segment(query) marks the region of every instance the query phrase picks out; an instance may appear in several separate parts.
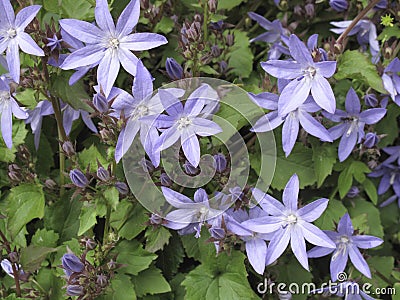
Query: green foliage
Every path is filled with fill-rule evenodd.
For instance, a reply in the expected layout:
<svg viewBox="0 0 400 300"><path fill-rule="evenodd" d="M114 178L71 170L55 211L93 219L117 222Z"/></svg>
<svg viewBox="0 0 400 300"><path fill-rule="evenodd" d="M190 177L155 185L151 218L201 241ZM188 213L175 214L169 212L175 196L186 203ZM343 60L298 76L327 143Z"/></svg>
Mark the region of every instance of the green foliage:
<svg viewBox="0 0 400 300"><path fill-rule="evenodd" d="M94 16L94 12L93 8L92 1L86 0L79 1L67 0L43 0L43 5L45 10L49 12L57 14L61 17L66 18L73 18L83 20L91 20Z"/></svg>
<svg viewBox="0 0 400 300"><path fill-rule="evenodd" d="M151 227L147 228L145 235L146 239L146 243L145 250L149 251L150 252L155 252L161 249L163 249L166 244L168 244L171 234L167 229L161 226L160 227L152 228Z"/></svg>
<svg viewBox="0 0 400 300"><path fill-rule="evenodd" d="M370 173L370 170L363 162L350 159L349 158L346 162L338 166L336 169L338 171L340 170L341 172L338 179L338 185L340 197L342 200L346 195L350 189L353 183L353 177L358 183L363 183L366 179L365 173Z"/></svg>
<svg viewBox="0 0 400 300"><path fill-rule="evenodd" d="M168 283L162 275L160 270L154 267L150 267L150 268L140 272L137 276L133 277L132 281L134 284L137 297L142 297L149 294L151 295L165 293L172 291Z"/></svg>
<svg viewBox="0 0 400 300"><path fill-rule="evenodd" d="M57 249L55 248L51 248L38 246L34 245L31 245L26 248L21 249L21 255L20 259L22 267L23 267L24 271L28 272L32 272L35 271L40 268L41 263L45 259L48 254L57 251Z"/></svg>
<svg viewBox="0 0 400 300"><path fill-rule="evenodd" d="M229 58L229 67L232 68L231 72L241 78L248 78L253 68L253 55L250 49L250 43L246 33L238 30L233 30L233 34L235 35L235 45L233 51L231 51Z"/></svg>
<svg viewBox="0 0 400 300"><path fill-rule="evenodd" d="M319 187L323 184L326 177L330 175L332 172L333 167L336 162L337 158L337 154L336 149L331 146L327 144L321 144L315 141L312 144L312 148L313 152L312 159L314 164L314 168L315 174L317 181L317 187Z"/></svg>
<svg viewBox="0 0 400 300"><path fill-rule="evenodd" d="M13 162L15 159L16 147L22 144L23 144L24 141L28 132L23 121L18 121L14 120L13 125L13 132L12 136L13 140L13 145L11 149L8 148L5 144L2 138L0 140L0 162Z"/></svg>

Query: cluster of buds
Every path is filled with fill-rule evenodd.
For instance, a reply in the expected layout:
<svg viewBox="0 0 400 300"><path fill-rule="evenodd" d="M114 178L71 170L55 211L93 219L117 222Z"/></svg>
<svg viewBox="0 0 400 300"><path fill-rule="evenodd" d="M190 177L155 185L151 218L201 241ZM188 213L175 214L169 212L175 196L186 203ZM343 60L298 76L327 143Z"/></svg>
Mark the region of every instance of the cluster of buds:
<svg viewBox="0 0 400 300"><path fill-rule="evenodd" d="M201 15L195 14L193 22L185 21L182 26L180 33L179 45L182 50L182 53L185 59L190 60L197 60L198 53L203 51L205 49L205 45L206 41L203 41L203 36L202 29L203 19Z"/></svg>
<svg viewBox="0 0 400 300"><path fill-rule="evenodd" d="M34 165L31 160L31 155L28 149L25 145L20 145L17 149L17 159L18 163L13 163L8 166L8 176L12 184L18 184L22 182L33 182L37 176L34 169Z"/></svg>
<svg viewBox="0 0 400 300"><path fill-rule="evenodd" d="M114 275L114 271L117 266L115 263L108 263L104 265L96 267L86 260L86 252L79 258L71 252L70 252L63 255L62 260L62 267L64 270L66 281L66 294L69 296L78 296L78 299L94 299L104 293L104 291L107 287L111 279ZM94 248L96 244L90 243L90 247Z"/></svg>

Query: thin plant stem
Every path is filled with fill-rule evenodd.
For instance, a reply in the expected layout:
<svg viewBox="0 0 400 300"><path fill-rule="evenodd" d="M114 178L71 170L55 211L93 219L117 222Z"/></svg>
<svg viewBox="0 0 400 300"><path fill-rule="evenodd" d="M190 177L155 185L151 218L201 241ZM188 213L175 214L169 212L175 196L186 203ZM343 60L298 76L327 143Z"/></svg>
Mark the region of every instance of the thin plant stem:
<svg viewBox="0 0 400 300"><path fill-rule="evenodd" d="M336 42L338 44L342 44L344 39L345 39L350 32L363 17L379 2L381 1L379 0L373 0L358 14L352 22L346 29L339 37Z"/></svg>

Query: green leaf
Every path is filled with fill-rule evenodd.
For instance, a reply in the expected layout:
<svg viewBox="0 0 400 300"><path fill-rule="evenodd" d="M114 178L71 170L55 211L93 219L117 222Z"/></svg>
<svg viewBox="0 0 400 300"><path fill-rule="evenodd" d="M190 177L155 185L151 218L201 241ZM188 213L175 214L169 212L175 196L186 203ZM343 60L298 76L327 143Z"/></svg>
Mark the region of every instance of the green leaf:
<svg viewBox="0 0 400 300"><path fill-rule="evenodd" d="M312 148L313 152L312 159L314 164L314 168L315 174L317 181L317 187L320 187L323 183L326 177L332 173L333 166L336 162L337 154L335 148L330 145L326 144L321 144L317 141L313 140L312 144Z"/></svg>
<svg viewBox="0 0 400 300"><path fill-rule="evenodd" d="M236 7L241 4L245 0L218 0L218 10L227 9L225 10L230 10Z"/></svg>
<svg viewBox="0 0 400 300"><path fill-rule="evenodd" d="M118 190L114 187L110 187L104 192L104 196L108 205L115 211L119 202L119 194Z"/></svg>
<svg viewBox="0 0 400 300"><path fill-rule="evenodd" d="M382 138L378 145L380 147L385 147L391 145L395 140L398 136L398 127L397 122L400 115L400 108L397 104L393 103L387 106L387 113L385 117L375 125L374 124L376 132L382 134L386 134L385 138Z"/></svg>
<svg viewBox="0 0 400 300"><path fill-rule="evenodd" d="M168 229L162 226L160 226L155 228L151 227L148 227L145 234L146 239L146 243L145 250L146 250L153 253L161 249L163 249L166 244L168 244L171 234Z"/></svg>
<svg viewBox="0 0 400 300"><path fill-rule="evenodd" d="M33 245L31 245L26 248L21 249L21 255L20 260L24 271L29 272L33 272L40 268L40 266L42 262L46 257L49 253L55 252L58 250L55 248L41 247Z"/></svg>
<svg viewBox="0 0 400 300"><path fill-rule="evenodd" d="M183 261L185 254L181 241L180 237L177 233L173 231L172 236L169 241L168 245L164 247L163 251L159 252L157 261L156 265L161 269L164 275L168 278L172 278L178 275L178 270L180 265Z"/></svg>
<svg viewBox="0 0 400 300"><path fill-rule="evenodd" d="M229 57L228 65L232 70L228 72L243 78L248 78L253 70L253 60L254 56L250 48L250 43L246 33L239 30L234 30L231 32L235 35L234 44L230 52Z"/></svg>
<svg viewBox="0 0 400 300"><path fill-rule="evenodd" d="M257 295L252 290L247 280L247 273L244 264L244 254L238 251L233 251L229 257L226 253L221 253L218 257L210 259L211 260L198 266L188 274L182 284L186 290L186 299L198 300L207 299L258 299Z"/></svg>
<svg viewBox="0 0 400 300"><path fill-rule="evenodd" d="M82 168L85 169L89 164L90 166L90 172L96 172L97 170L97 159L103 166L107 165L107 161L104 154L99 151L99 150L96 145L91 145L89 148L85 149L79 153L78 158L79 163Z"/></svg>
<svg viewBox="0 0 400 300"><path fill-rule="evenodd" d="M174 22L170 17L164 16L163 16L159 22L156 25L154 29L154 32L160 32L164 34L167 34L173 30L174 26Z"/></svg>
<svg viewBox="0 0 400 300"><path fill-rule="evenodd" d="M104 300L133 300L137 299L135 291L131 281L130 276L118 273L111 281L111 286L109 289L112 291L107 292L107 294L100 297L97 299Z"/></svg>
<svg viewBox="0 0 400 300"><path fill-rule="evenodd" d="M378 201L378 197L377 190L375 186L371 180L367 179L366 178L363 182L363 184L365 191L369 198L372 202L375 206L376 205Z"/></svg>
<svg viewBox="0 0 400 300"><path fill-rule="evenodd" d="M377 38L379 40L386 40L386 41L392 37L394 37L398 39L400 39L400 29L398 25L396 24L392 25L394 26L389 26L384 28Z"/></svg>
<svg viewBox="0 0 400 300"><path fill-rule="evenodd" d="M12 188L10 193L8 197L9 204L8 211L8 216L7 229L9 230L11 237L16 237L18 233L22 230L27 223L36 218L43 218L44 214L45 199L43 193L42 186L34 184L27 184L25 183L13 188Z"/></svg>
<svg viewBox="0 0 400 300"><path fill-rule="evenodd" d="M320 218L319 218L314 222L317 227L323 230L332 230L336 229L335 223L337 224L342 216L347 212L346 208L344 206L341 201L336 200L332 199L333 200L329 200L327 209L323 213Z"/></svg>
<svg viewBox="0 0 400 300"><path fill-rule="evenodd" d="M379 288L387 287L388 283L384 278L391 278L391 274L393 270L394 266L394 257L384 256L382 257L374 256L366 259L371 271L372 278L370 279L363 276L363 280L365 282L371 283L374 288L381 287ZM355 269L354 272L354 277L362 276L362 275L359 271ZM368 252L372 252L369 249Z"/></svg>
<svg viewBox="0 0 400 300"><path fill-rule="evenodd" d="M38 273L35 277L35 279L40 285L46 293L47 299L61 300L65 299L65 291L62 287L64 286L65 282L62 278L58 277L54 269L45 268L41 268L38 272Z"/></svg>
<svg viewBox="0 0 400 300"><path fill-rule="evenodd" d="M10 162L14 161L15 157L16 149L17 146L23 144L28 131L26 128L25 124L22 120L18 121L14 120L12 129L13 131L12 138L13 144L11 149L10 149L6 146L2 137L0 139L0 161L5 162Z"/></svg>
<svg viewBox="0 0 400 300"><path fill-rule="evenodd" d="M31 89L26 89L16 94L15 97L22 105L30 109L34 109L39 101L47 99L41 94L36 92L35 90Z"/></svg>
<svg viewBox="0 0 400 300"><path fill-rule="evenodd" d="M154 267L148 269L141 272L136 276L132 278L137 296L140 297L149 294L151 295L156 294L166 293L171 291L171 288L168 283L162 275L160 270Z"/></svg>
<svg viewBox="0 0 400 300"><path fill-rule="evenodd" d="M144 250L139 242L135 240L129 241L123 240L117 245L113 251L118 254L117 258L117 262L122 264L123 266L120 270L125 273L133 275L136 275L140 272L148 268L153 260L158 256L156 255Z"/></svg>
<svg viewBox="0 0 400 300"><path fill-rule="evenodd" d="M35 232L30 243L36 246L42 246L51 248L57 246L57 242L59 238L59 234L53 231L53 230L40 229Z"/></svg>
<svg viewBox="0 0 400 300"><path fill-rule="evenodd" d="M78 223L80 224L78 232L78 236L82 235L84 233L93 227L97 222L96 218L97 214L96 205L95 205L88 203L82 207L81 212L79 218L80 222Z"/></svg>
<svg viewBox="0 0 400 300"><path fill-rule="evenodd" d="M313 165L312 153L311 149L305 147L300 143L296 143L294 148L291 153L287 158L282 150L282 146L279 138L276 134L277 144L277 154L275 172L271 185L274 189L282 190L286 185L291 176L295 173L299 176L300 188L303 188L316 182L316 177Z"/></svg>
<svg viewBox="0 0 400 300"><path fill-rule="evenodd" d="M51 79L51 90L52 94L57 96L63 100L63 101L71 106L76 110L81 109L85 110L89 112L93 112L93 109L87 104L83 101L90 99L89 95L86 92L83 81L81 80L74 84L75 85L70 86L68 82L69 80L68 72L64 73L64 72L60 75L53 75ZM79 7L74 0L75 5ZM73 17L76 18L76 16Z"/></svg>
<svg viewBox="0 0 400 300"><path fill-rule="evenodd" d="M94 15L94 7L89 0L82 0L78 2L73 0L43 0L44 9L50 12L57 14L63 17L73 18L81 20L89 20L93 19Z"/></svg>
<svg viewBox="0 0 400 300"><path fill-rule="evenodd" d="M146 228L145 224L148 219L147 211L138 203L133 204L125 199L118 204L118 205L116 210L111 213L111 218L110 225L118 232L119 236L124 238L130 240L134 238Z"/></svg>
<svg viewBox="0 0 400 300"><path fill-rule="evenodd" d="M392 300L400 300L400 283L395 283L394 286L393 286L395 290L394 291L392 296Z"/></svg>
<svg viewBox="0 0 400 300"><path fill-rule="evenodd" d="M353 183L353 178L360 183L363 183L366 179L365 173L369 173L371 172L367 165L360 161L351 160L347 160L344 164L341 164L346 167L340 174L338 179L338 183L339 193L342 200L350 189Z"/></svg>
<svg viewBox="0 0 400 300"><path fill-rule="evenodd" d="M374 206L371 202L365 201L365 199L358 198L353 200L353 206L348 207L349 214L352 216L358 216L366 213L367 219L367 223L368 229L362 233L376 236L382 238L384 235L383 228L381 224L380 213L379 209Z"/></svg>
<svg viewBox="0 0 400 300"><path fill-rule="evenodd" d="M387 93L383 86L382 80L378 73L376 67L372 63L369 57L360 52L356 50L351 51L347 49L339 59L338 66L338 70L334 77L338 80L346 78L359 80L367 86L372 88L380 93L384 94Z"/></svg>

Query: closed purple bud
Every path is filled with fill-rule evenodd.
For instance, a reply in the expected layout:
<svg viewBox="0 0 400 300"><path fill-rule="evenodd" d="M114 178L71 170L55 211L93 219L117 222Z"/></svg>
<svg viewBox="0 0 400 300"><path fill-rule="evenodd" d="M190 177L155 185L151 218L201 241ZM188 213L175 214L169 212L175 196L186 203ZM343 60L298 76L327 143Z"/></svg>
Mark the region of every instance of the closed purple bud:
<svg viewBox="0 0 400 300"><path fill-rule="evenodd" d="M9 254L9 259L11 263L17 263L19 259L18 253L14 251Z"/></svg>
<svg viewBox="0 0 400 300"><path fill-rule="evenodd" d="M61 257L62 265L68 276L72 273L78 273L83 271L84 267L84 265L79 258L75 255L71 253L66 253L68 254L64 254L62 258Z"/></svg>
<svg viewBox="0 0 400 300"><path fill-rule="evenodd" d="M71 180L74 185L81 188L85 188L89 183L88 179L87 178L83 173L83 172L78 169L74 169L72 170L71 170L69 175Z"/></svg>
<svg viewBox="0 0 400 300"><path fill-rule="evenodd" d="M344 11L348 9L348 4L347 0L330 0L329 3L330 7L336 11L340 12Z"/></svg>
<svg viewBox="0 0 400 300"><path fill-rule="evenodd" d="M313 3L309 3L305 5L304 8L307 16L311 18L312 17L313 17L315 12L315 8Z"/></svg>
<svg viewBox="0 0 400 300"><path fill-rule="evenodd" d="M226 44L228 47L233 46L234 42L234 34L232 33L228 34L227 33L226 40Z"/></svg>
<svg viewBox="0 0 400 300"><path fill-rule="evenodd" d="M150 173L154 171L155 170L154 166L151 161L148 160L144 158L143 157L140 161L140 165L141 164L144 171Z"/></svg>
<svg viewBox="0 0 400 300"><path fill-rule="evenodd" d="M169 77L173 80L178 80L183 78L183 69L182 67L175 59L171 58L167 58L166 61L166 70Z"/></svg>
<svg viewBox="0 0 400 300"><path fill-rule="evenodd" d="M354 186L352 186L349 191L346 195L348 198L354 198L358 195L360 191L358 187Z"/></svg>
<svg viewBox="0 0 400 300"><path fill-rule="evenodd" d="M186 161L183 165L184 170L186 174L190 175L194 175L198 174L199 170L195 167L188 161Z"/></svg>
<svg viewBox="0 0 400 300"><path fill-rule="evenodd" d="M162 173L160 176L160 182L162 186L168 187L172 185L172 181L166 173Z"/></svg>
<svg viewBox="0 0 400 300"><path fill-rule="evenodd" d="M117 267L117 263L112 259L107 263L107 267L111 270L116 268Z"/></svg>
<svg viewBox="0 0 400 300"><path fill-rule="evenodd" d="M368 132L365 137L365 140L363 144L366 148L371 148L378 144L378 143L380 140L376 133Z"/></svg>
<svg viewBox="0 0 400 300"><path fill-rule="evenodd" d="M210 27L212 30L221 31L225 28L225 22L224 24L223 20L220 20L216 22L211 22L210 25Z"/></svg>
<svg viewBox="0 0 400 300"><path fill-rule="evenodd" d="M84 295L84 288L82 286L76 285L68 285L66 291L67 295L72 296L79 296Z"/></svg>
<svg viewBox="0 0 400 300"><path fill-rule="evenodd" d="M103 274L99 274L101 275L97 275L96 283L102 287L105 287L107 285L108 281L107 277Z"/></svg>
<svg viewBox="0 0 400 300"><path fill-rule="evenodd" d="M370 107L376 107L378 104L378 100L375 94L366 94L364 97L365 104Z"/></svg>
<svg viewBox="0 0 400 300"><path fill-rule="evenodd" d="M103 113L107 112L109 107L108 106L108 102L106 98L103 94L98 93L94 95L93 99L93 103L96 108L99 112Z"/></svg>
<svg viewBox="0 0 400 300"><path fill-rule="evenodd" d="M100 166L97 171L97 176L100 180L105 182L109 180L110 178L110 176L109 171L104 168L105 167Z"/></svg>
<svg viewBox="0 0 400 300"><path fill-rule="evenodd" d="M213 156L214 160L214 168L215 168L217 172L221 173L225 170L227 166L227 162L225 156L221 153L219 153Z"/></svg>
<svg viewBox="0 0 400 300"><path fill-rule="evenodd" d="M387 8L388 2L387 0L382 0L376 4L374 8L377 9L383 9Z"/></svg>
<svg viewBox="0 0 400 300"><path fill-rule="evenodd" d="M223 74L227 71L228 67L228 63L225 61L221 61L219 64L219 69L221 74Z"/></svg>
<svg viewBox="0 0 400 300"><path fill-rule="evenodd" d="M301 6L300 5L296 5L294 8L294 14L299 15L303 15L303 10Z"/></svg>
<svg viewBox="0 0 400 300"><path fill-rule="evenodd" d="M219 47L217 46L219 45L213 45L211 48L211 55L214 57L219 57L221 53L221 51Z"/></svg>
<svg viewBox="0 0 400 300"><path fill-rule="evenodd" d="M49 189L55 189L55 188L57 185L55 181L51 179L46 179L45 182L45 187Z"/></svg>
<svg viewBox="0 0 400 300"><path fill-rule="evenodd" d="M129 189L126 183L122 182L117 182L116 181L115 186L119 192L120 194L124 195L128 194L129 190Z"/></svg>
<svg viewBox="0 0 400 300"><path fill-rule="evenodd" d="M163 220L164 219L160 216L156 214L152 213L149 219L150 224L154 225L158 225L162 224Z"/></svg>
<svg viewBox="0 0 400 300"><path fill-rule="evenodd" d="M64 152L67 156L71 156L75 155L75 150L73 145L70 141L66 141L62 144L62 148Z"/></svg>
<svg viewBox="0 0 400 300"><path fill-rule="evenodd" d="M222 228L215 228L213 227L209 229L210 235L214 238L218 240L220 240L224 238L225 236L225 230Z"/></svg>

